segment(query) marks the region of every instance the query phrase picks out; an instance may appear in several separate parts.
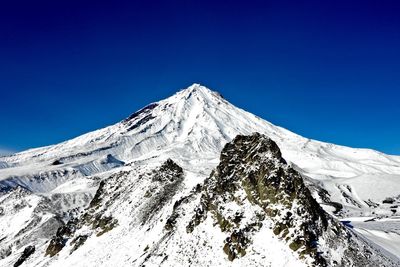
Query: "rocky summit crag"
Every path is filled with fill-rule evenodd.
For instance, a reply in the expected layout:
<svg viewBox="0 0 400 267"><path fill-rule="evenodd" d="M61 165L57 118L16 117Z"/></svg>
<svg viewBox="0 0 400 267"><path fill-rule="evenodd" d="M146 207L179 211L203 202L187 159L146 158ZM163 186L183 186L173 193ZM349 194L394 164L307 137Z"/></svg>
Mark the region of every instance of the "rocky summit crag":
<svg viewBox="0 0 400 267"><path fill-rule="evenodd" d="M200 203L194 210L195 214L187 227L187 233L192 233L194 228L203 222L208 216L212 216L216 224L226 236L222 249L230 261L234 261L237 257L245 257L253 241L253 235L263 227L268 226L274 234L310 266L394 266L394 262L384 258L376 260L370 257L374 249L351 233L339 222L326 213L312 196L309 190L305 185L300 174L287 164L275 142L263 135L256 133L249 136L238 136L231 142L227 144L221 152L220 163L212 172L210 177L206 179L201 191ZM342 255L334 255L340 250ZM173 213L174 219L178 216Z"/></svg>

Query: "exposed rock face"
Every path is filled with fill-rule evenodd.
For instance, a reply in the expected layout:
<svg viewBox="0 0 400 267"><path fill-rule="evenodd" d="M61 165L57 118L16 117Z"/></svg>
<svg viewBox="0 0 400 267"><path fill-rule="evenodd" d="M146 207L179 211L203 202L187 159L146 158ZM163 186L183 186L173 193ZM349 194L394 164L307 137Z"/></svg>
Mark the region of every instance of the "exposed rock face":
<svg viewBox="0 0 400 267"><path fill-rule="evenodd" d="M74 245L71 253L80 247L87 239L88 235L79 235L75 236L77 230L85 226L90 227L95 234L99 236L113 229L119 222L111 216L104 215L104 210L101 209L100 205L103 198L105 182L101 181L95 195L89 205L88 209L78 218L73 218L64 225L58 228L55 236L50 241L45 253L46 256L52 257L61 251L66 245L68 241L72 239L70 245Z"/></svg>
<svg viewBox="0 0 400 267"><path fill-rule="evenodd" d="M52 236L63 223L56 213L52 202L47 197L34 195L29 191L22 187L17 187L6 193L0 193L0 260L4 259L10 256L14 256L16 261L18 258L21 265L31 254L27 253L32 250L31 245L40 246L42 242ZM16 252L23 248L27 250L20 256ZM18 220L13 218L19 218Z"/></svg>
<svg viewBox="0 0 400 267"><path fill-rule="evenodd" d="M78 249L92 236L100 236L110 231L118 226L118 220L111 215L116 208L121 208L121 204L127 205L125 202L128 195L133 191L137 184L130 182L129 178L131 174L129 171L122 171L112 175L105 180L101 181L97 190L87 209L79 216L70 220L68 223L60 227L55 235L50 241L45 254L53 257L67 246L71 254ZM174 196L180 185L183 179L183 169L169 158L159 167L139 177L139 181L145 179L151 182L150 186L146 186L146 191L142 190L143 196L142 206L134 208L139 220L137 223L143 226ZM83 234L81 229L85 229Z"/></svg>
<svg viewBox="0 0 400 267"><path fill-rule="evenodd" d="M353 234L323 211L303 182L302 176L285 162L278 147L274 141L263 135L256 133L250 136L238 136L224 147L221 154L220 163L205 182L201 194L200 203L195 210L195 214L186 229L189 234L210 215L227 237L221 249L227 254L228 259L232 261L239 257L244 257L252 240L253 234L261 228L265 222L272 222L273 232L304 260L310 265L321 266L335 265L346 266L355 266L381 264L381 262L372 264L367 256L371 254L369 246L358 240L352 240ZM336 255L334 250L343 250L343 259ZM250 203L252 210L246 207ZM167 229L172 228L166 225Z"/></svg>
<svg viewBox="0 0 400 267"><path fill-rule="evenodd" d="M18 267L19 266L23 263L24 263L26 259L30 257L35 251L35 246L31 246L31 245L25 248L22 254L15 264L14 263L14 267Z"/></svg>
<svg viewBox="0 0 400 267"><path fill-rule="evenodd" d="M77 220L70 220L68 223L58 228L58 229L55 236L51 239L46 251L45 256L49 255L51 257L57 254L65 245L68 239L68 238L72 236L76 230L77 224L76 226Z"/></svg>
<svg viewBox="0 0 400 267"><path fill-rule="evenodd" d="M246 255L246 249L251 241L252 232L257 231L262 225L262 221L268 216L274 223L274 233L287 241L290 247L301 255L307 254L313 257L316 263L323 263L324 261L317 252L316 245L318 238L328 225L326 215L305 186L300 175L286 164L276 143L264 136L257 133L250 136L237 136L232 142L227 144L222 151L219 164L205 184L200 203L192 222L187 226L187 231L191 232L196 225L203 221L210 212L217 221L222 231L227 232L228 236L223 249L230 260ZM252 214L248 214L240 208L245 200L260 208ZM235 209L228 208L231 202L235 203Z"/></svg>

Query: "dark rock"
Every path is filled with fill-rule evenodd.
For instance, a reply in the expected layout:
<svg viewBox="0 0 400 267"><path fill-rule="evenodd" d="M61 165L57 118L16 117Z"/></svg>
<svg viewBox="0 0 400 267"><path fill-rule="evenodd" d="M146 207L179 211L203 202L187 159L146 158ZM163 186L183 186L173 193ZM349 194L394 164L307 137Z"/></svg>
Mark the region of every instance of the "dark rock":
<svg viewBox="0 0 400 267"><path fill-rule="evenodd" d="M139 115L148 113L149 112L159 105L157 103L153 103L151 104L150 104L138 111L137 111L132 114L122 122L127 123L132 120L138 117Z"/></svg>
<svg viewBox="0 0 400 267"><path fill-rule="evenodd" d="M114 164L116 166L120 166L125 165L125 162L118 159L112 155L111 154L107 154L105 159L104 159L99 163L104 164Z"/></svg>
<svg viewBox="0 0 400 267"><path fill-rule="evenodd" d="M22 254L19 259L15 262L14 267L18 267L19 266L27 260L35 251L35 246L30 245L25 248Z"/></svg>
<svg viewBox="0 0 400 267"><path fill-rule="evenodd" d="M117 224L117 220L110 216L103 216L103 214L97 214L93 220L92 223L92 229L96 229L100 231L97 234L97 236L100 236L109 231L113 229Z"/></svg>
<svg viewBox="0 0 400 267"><path fill-rule="evenodd" d="M97 190L94 197L93 198L89 205L90 209L91 208L95 207L100 204L102 197L103 192L104 194L104 190L105 182L103 181L101 181Z"/></svg>
<svg viewBox="0 0 400 267"><path fill-rule="evenodd" d="M72 237L75 232L77 228L77 219L73 219L73 220L68 221L68 223L58 228L56 234L50 241L45 253L45 256L49 256L52 257L62 250L67 242L68 238Z"/></svg>
<svg viewBox="0 0 400 267"><path fill-rule="evenodd" d="M128 126L127 131L131 131L139 127L139 126L143 125L149 121L155 118L155 117L150 114L147 115L129 127Z"/></svg>
<svg viewBox="0 0 400 267"><path fill-rule="evenodd" d="M62 250L65 245L66 241L62 236L54 236L50 241L45 253L45 256L49 256L52 257Z"/></svg>
<svg viewBox="0 0 400 267"><path fill-rule="evenodd" d="M392 198L386 198L385 201L384 199L382 203L385 204L392 204L396 201Z"/></svg>
<svg viewBox="0 0 400 267"><path fill-rule="evenodd" d="M244 256L247 248L251 243L252 233L257 232L262 225L262 220L267 216L275 223L274 233L289 240L289 247L300 254L307 254L314 258L317 263L323 265L325 261L318 255L314 244L317 239L327 227L327 221L326 214L312 196L299 173L286 164L278 147L274 141L263 135L256 133L249 136L238 136L224 147L221 153L220 163L204 184L203 191L199 205L194 211L194 215L187 227L187 233L192 232L194 228L206 219L207 213L211 213L222 231L229 234L222 251L227 254L229 260ZM265 214L256 214L259 220L246 225L241 225L242 214L238 213L231 217L223 217L224 204L231 201L241 204L239 200L234 197L238 190L243 190L251 204L261 207ZM284 211L276 208L274 204L285 207ZM290 228L294 236L287 236ZM294 201L297 205L293 206Z"/></svg>
<svg viewBox="0 0 400 267"><path fill-rule="evenodd" d="M71 254L75 251L81 246L85 243L88 238L88 236L86 235L80 235L71 241L71 245L74 245L72 249L71 250Z"/></svg>
<svg viewBox="0 0 400 267"><path fill-rule="evenodd" d="M151 173L149 175L151 178L152 183L151 187L147 190L145 194L146 200L143 204L140 213L142 214L141 217L142 224L144 224L156 214L176 193L180 187L183 180L183 169L171 159L167 159L160 167L156 169ZM173 219L168 221L172 223ZM168 227L173 225L169 225Z"/></svg>
<svg viewBox="0 0 400 267"><path fill-rule="evenodd" d="M162 165L159 169L158 172L162 174L170 172L176 173L178 175L182 175L183 173L183 169L177 164L172 160L171 159L167 159ZM174 177L170 177L168 178L172 178ZM157 177L156 175L155 177ZM170 181L172 181L171 179Z"/></svg>
<svg viewBox="0 0 400 267"><path fill-rule="evenodd" d="M59 165L63 164L63 162L59 160L55 160L52 164L53 165Z"/></svg>

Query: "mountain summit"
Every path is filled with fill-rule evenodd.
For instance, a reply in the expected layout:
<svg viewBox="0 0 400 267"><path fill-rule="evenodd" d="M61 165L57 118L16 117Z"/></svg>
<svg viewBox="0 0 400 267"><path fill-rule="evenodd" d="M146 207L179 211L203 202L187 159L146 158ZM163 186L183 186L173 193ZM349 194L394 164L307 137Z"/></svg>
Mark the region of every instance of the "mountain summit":
<svg viewBox="0 0 400 267"><path fill-rule="evenodd" d="M0 158L0 266L21 265L36 266L108 266L112 264L134 266L308 266L395 266L399 263L400 243L399 220L395 218L400 214L400 157L391 156L367 149L356 149L310 140L270 123L231 104L218 93L198 84L194 84L168 98L148 105L118 123L59 144L30 150Z"/></svg>

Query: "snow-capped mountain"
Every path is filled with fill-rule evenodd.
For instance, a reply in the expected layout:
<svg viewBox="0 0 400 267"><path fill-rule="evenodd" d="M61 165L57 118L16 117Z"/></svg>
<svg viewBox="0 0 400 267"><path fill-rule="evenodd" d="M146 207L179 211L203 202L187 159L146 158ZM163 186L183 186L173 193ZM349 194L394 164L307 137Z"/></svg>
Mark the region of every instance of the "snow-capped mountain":
<svg viewBox="0 0 400 267"><path fill-rule="evenodd" d="M336 266L398 266L400 262L400 157L386 155L373 150L349 148L307 139L255 116L230 104L221 95L195 83L167 99L149 105L116 124L56 145L30 150L0 158L0 266L20 265L33 266L205 266Z"/></svg>

